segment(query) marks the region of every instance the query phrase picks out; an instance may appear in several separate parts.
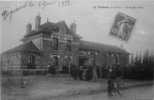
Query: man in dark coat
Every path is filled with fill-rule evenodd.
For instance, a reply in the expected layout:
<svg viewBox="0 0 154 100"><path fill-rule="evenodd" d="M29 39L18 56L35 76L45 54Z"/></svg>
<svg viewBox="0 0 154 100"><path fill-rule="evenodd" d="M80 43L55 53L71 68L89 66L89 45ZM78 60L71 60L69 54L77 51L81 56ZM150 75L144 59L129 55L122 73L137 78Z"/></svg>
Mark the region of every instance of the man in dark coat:
<svg viewBox="0 0 154 100"><path fill-rule="evenodd" d="M86 80L88 81L92 79L93 77L93 67L90 65L87 67L86 73L85 77L86 75Z"/></svg>
<svg viewBox="0 0 154 100"><path fill-rule="evenodd" d="M113 70L113 66L109 65L111 66L108 66L108 78L107 82L108 86L107 84L108 95L111 96L113 95L114 87L114 76L115 78L114 74L115 75Z"/></svg>
<svg viewBox="0 0 154 100"><path fill-rule="evenodd" d="M50 74L55 75L56 73L56 66L54 64L50 64L49 68L49 72Z"/></svg>
<svg viewBox="0 0 154 100"><path fill-rule="evenodd" d="M76 80L78 79L79 75L79 70L78 66L77 66L73 64L71 64L70 73L72 77Z"/></svg>

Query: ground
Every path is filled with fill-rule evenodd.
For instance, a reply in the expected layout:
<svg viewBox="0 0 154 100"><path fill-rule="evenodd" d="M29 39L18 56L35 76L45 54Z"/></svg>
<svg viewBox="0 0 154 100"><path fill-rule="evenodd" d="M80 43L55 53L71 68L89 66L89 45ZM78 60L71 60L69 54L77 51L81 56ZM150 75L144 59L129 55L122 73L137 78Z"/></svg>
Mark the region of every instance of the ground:
<svg viewBox="0 0 154 100"><path fill-rule="evenodd" d="M120 91L122 92L122 96L117 95L109 97L106 92L94 94L88 95L79 95L70 97L56 98L52 100L154 100L154 86L153 88L150 86L146 86L144 87L140 87L127 89ZM49 97L48 99L44 99L47 100L51 100Z"/></svg>
<svg viewBox="0 0 154 100"><path fill-rule="evenodd" d="M3 84L2 93L2 100L55 100L55 99L59 100L63 100L64 98L70 100L74 99L77 100L87 99L92 100L95 98L97 98L96 100L103 97L104 98L108 98L106 94L106 90L107 84L106 79L102 79L95 82L91 81L87 81L73 80L70 76L66 76L62 75L63 76L36 76L24 77L25 81L26 79L26 84L24 88L21 87L21 82L19 81L23 78L19 77L11 77L11 79L7 80L5 84ZM127 88L128 87L132 85L144 83L148 83L145 81L141 81L125 80L124 84ZM127 95L127 91L124 90L124 97L126 93ZM17 81L13 82L12 82L12 79ZM148 91L146 92L151 91L146 88L147 90ZM136 92L134 91L134 94L138 93ZM4 87L5 85L5 89ZM98 99L97 97L98 95Z"/></svg>

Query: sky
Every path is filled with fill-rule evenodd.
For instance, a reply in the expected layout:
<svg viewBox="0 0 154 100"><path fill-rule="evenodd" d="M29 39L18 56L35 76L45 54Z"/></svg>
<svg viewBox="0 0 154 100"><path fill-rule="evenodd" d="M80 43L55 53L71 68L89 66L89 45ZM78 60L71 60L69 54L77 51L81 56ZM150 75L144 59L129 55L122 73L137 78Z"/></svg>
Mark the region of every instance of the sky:
<svg viewBox="0 0 154 100"><path fill-rule="evenodd" d="M81 36L83 40L92 41L106 44L113 45L124 48L125 49L129 52L131 53L144 52L145 50L149 50L150 52L154 53L154 38L153 40L154 34L154 12L153 14L154 6L154 1L146 0L138 0L140 1L134 0L116 0L118 1L112 0L67 0L69 1L69 5L63 6L59 6L60 3L61 5L61 1L66 1L64 0L57 0L54 4L41 8L37 6L38 2L35 2L35 6L31 7L27 7L19 10L19 11L13 13L11 17L4 21L1 15L0 20L0 31L0 52L2 52L14 47L17 46L23 42L19 41L22 39L25 34L26 26L27 23L32 23L33 30L34 28L34 20L37 15L40 14L41 18L41 24L45 23L47 20L52 22L56 22L64 20L68 26L74 21L77 25L77 33ZM109 34L111 28L115 17L118 12L122 12L136 19L136 22L130 37L129 41L122 41L110 35ZM15 1L0 1L0 12L1 14L4 9L14 9L24 4L26 2L17 0ZM56 0L47 0L47 2L51 2Z"/></svg>

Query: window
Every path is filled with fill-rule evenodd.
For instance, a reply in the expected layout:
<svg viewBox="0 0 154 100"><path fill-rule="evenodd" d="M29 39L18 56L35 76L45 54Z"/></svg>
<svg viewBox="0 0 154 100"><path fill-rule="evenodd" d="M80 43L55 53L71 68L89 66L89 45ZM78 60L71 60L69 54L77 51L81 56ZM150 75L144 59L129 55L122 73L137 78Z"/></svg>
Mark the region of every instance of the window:
<svg viewBox="0 0 154 100"><path fill-rule="evenodd" d="M28 59L27 63L30 65L34 65L35 63L35 56L34 55L30 55L29 57L28 55Z"/></svg>
<svg viewBox="0 0 154 100"><path fill-rule="evenodd" d="M58 50L58 39L57 38L53 38L53 48L54 50Z"/></svg>
<svg viewBox="0 0 154 100"><path fill-rule="evenodd" d="M68 51L71 51L71 40L67 40L67 42L66 47Z"/></svg>
<svg viewBox="0 0 154 100"><path fill-rule="evenodd" d="M115 55L116 60L116 64L119 64L119 55L117 55L119 54Z"/></svg>

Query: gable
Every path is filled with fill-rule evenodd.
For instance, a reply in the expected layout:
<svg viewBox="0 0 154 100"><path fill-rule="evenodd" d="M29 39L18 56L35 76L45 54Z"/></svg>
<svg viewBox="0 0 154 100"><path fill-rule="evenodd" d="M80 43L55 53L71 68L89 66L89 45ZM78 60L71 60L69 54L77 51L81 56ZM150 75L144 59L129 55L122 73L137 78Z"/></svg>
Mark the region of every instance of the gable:
<svg viewBox="0 0 154 100"><path fill-rule="evenodd" d="M1 54L3 55L4 54L18 52L26 52L24 51L29 52L31 52L40 53L39 49L31 42L27 42L29 43L25 43L15 47L6 51Z"/></svg>

